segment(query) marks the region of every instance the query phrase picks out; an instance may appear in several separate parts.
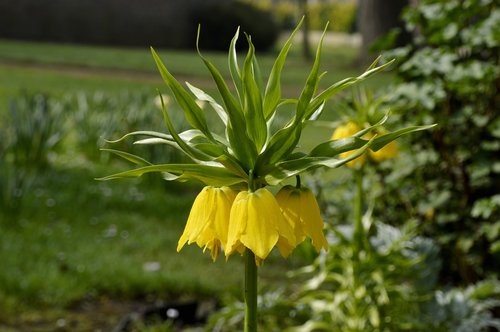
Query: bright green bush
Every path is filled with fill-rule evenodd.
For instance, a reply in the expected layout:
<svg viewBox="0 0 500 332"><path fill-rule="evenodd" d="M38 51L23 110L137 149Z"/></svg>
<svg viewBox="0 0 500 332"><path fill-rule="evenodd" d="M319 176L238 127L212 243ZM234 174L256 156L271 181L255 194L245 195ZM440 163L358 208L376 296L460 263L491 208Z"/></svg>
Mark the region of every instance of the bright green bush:
<svg viewBox="0 0 500 332"><path fill-rule="evenodd" d="M347 1L343 2L315 2L310 4L308 8L308 12L310 19L311 30L322 30L328 21L330 24L328 30L342 32L352 32L355 26L357 9L357 4L353 1Z"/></svg>
<svg viewBox="0 0 500 332"><path fill-rule="evenodd" d="M473 282L492 274L497 278L500 265L500 200L498 195L500 186L500 69L498 60L500 56L500 9L497 1L485 0L450 1L422 0L417 7L409 8L404 15L408 28L415 36L412 44L393 50L390 54L391 59L395 54L400 60L397 69L398 83L388 89L392 94L390 102L405 122L437 123L438 127L431 134L427 133L410 136L411 153L394 165L393 171L385 172L385 193L377 207L376 213L383 214L392 224L413 218L419 220L421 230L427 235L435 238L443 249L444 267L441 280L449 282ZM402 196L405 204L396 203Z"/></svg>

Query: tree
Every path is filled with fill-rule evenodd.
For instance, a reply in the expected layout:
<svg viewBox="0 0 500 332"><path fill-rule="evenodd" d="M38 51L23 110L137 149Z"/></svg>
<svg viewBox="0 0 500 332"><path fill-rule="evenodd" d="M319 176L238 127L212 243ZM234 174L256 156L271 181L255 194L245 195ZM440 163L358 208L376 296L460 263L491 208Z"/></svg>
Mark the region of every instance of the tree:
<svg viewBox="0 0 500 332"><path fill-rule="evenodd" d="M359 0L359 9L358 24L362 38L362 44L360 56L361 63L370 63L373 57L370 53L370 46L379 38L387 34L393 28L403 28L403 23L400 17L402 10L411 2L408 0ZM408 40L409 35L405 33L401 33L398 38L397 44L401 44Z"/></svg>
<svg viewBox="0 0 500 332"><path fill-rule="evenodd" d="M303 55L306 60L308 60L312 59L312 55L311 51L309 33L310 31L308 9L308 0L299 0L299 3L300 11L304 17L304 20L302 28L303 44Z"/></svg>

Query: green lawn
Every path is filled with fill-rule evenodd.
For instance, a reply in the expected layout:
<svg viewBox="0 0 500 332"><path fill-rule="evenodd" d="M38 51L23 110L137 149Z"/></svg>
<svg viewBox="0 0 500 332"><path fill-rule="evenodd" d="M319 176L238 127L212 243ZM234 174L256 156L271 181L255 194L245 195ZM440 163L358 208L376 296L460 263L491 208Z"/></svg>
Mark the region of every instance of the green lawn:
<svg viewBox="0 0 500 332"><path fill-rule="evenodd" d="M0 105L4 105L8 97L25 90L32 91L43 91L54 94L60 94L82 90L89 91L107 91L114 92L126 89L147 89L154 95L156 87L165 90L149 50L142 50L123 48L112 48L23 42L0 40ZM158 50L166 65L181 82L188 81L202 88L212 89L213 85L208 71L196 52ZM343 78L360 74L363 70L355 67L356 48L325 46L321 69L328 72L320 83L323 88ZM304 83L312 64L304 61L300 53L300 44L291 50L282 78L283 92L286 97L297 97L300 93L300 88ZM222 53L205 53L206 57L215 64L225 77L229 79L229 72L227 66L227 55ZM276 54L265 54L258 57L264 74L268 73L274 61ZM376 80L370 79L365 84L370 87L378 87L390 82L391 75L381 74Z"/></svg>
<svg viewBox="0 0 500 332"><path fill-rule="evenodd" d="M71 137L64 137L63 147L50 156L50 167L34 178L20 205L12 211L0 213L0 330L15 331L30 330L30 324L44 325L47 331L52 331L60 317L72 317L73 309L84 303L101 303L105 298L126 301L152 302L156 299L179 299L221 297L231 294L239 296L243 271L240 258L234 256L225 264L223 257L215 264L194 245L177 254L175 250L192 202L200 187L196 185L182 186L166 183L158 177L149 176L144 179L98 182L94 178L131 167L113 159L101 158L89 159ZM80 92L88 93L101 92L109 96L129 91L155 95L157 87L168 94L148 50L19 42L0 40L0 117L7 116L8 102L19 95L43 92L57 99ZM158 50L167 66L180 81L188 81L210 92L214 89L207 71L195 52ZM363 71L353 67L356 49L326 47L322 69L329 72L323 80L322 87ZM297 97L312 64L302 61L298 46L290 55L283 77L283 92L288 97ZM299 264L301 258L283 259L271 257L262 269L263 283L267 280L282 282L286 266ZM328 138L332 129L328 127L307 128L303 146L310 146L320 138ZM207 57L221 69L224 76L229 78L225 54L207 53ZM86 331L98 315L91 311L77 319L80 323L72 331ZM265 74L271 68L275 54L265 54L258 58ZM388 83L392 76L384 74L366 84L373 87ZM109 315L109 329L119 318L115 313ZM329 114L328 118L335 119L336 114ZM45 317L42 324L36 320Z"/></svg>

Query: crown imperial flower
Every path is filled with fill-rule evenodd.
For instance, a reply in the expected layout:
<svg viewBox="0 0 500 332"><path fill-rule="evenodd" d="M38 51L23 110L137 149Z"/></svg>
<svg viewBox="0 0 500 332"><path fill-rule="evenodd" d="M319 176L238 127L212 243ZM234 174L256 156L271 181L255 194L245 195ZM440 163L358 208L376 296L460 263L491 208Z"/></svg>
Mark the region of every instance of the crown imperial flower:
<svg viewBox="0 0 500 332"><path fill-rule="evenodd" d="M293 226L297 244L301 243L307 237L311 238L313 245L318 252L322 249L328 250L328 243L323 233L323 229L324 225L321 217L320 210L315 197L311 190L304 187L298 188L288 185L280 190L276 195L276 199L282 211L284 218Z"/></svg>
<svg viewBox="0 0 500 332"><path fill-rule="evenodd" d="M379 58L360 76L347 78L318 91L321 76L320 68L323 34L317 49L315 59L299 98L283 98L281 91L281 74L293 40L301 26L302 20L279 53L264 85L251 39L247 35L248 51L242 65L238 64L236 45L239 35L238 29L230 44L228 66L235 89L230 88L217 68L198 51L216 85L221 98L214 98L204 91L187 83L185 88L169 71L153 48L152 54L160 73L191 128L179 133L174 126L170 113L176 109L165 105L168 99L159 94L164 121L169 133L146 131L130 132L112 143L119 142L129 137L140 137L135 144L160 144L178 149L192 161L185 163L154 164L136 155L112 149L104 149L136 164L137 168L101 178L105 180L127 177L137 177L150 172L160 172L165 180L194 180L203 182L206 186L195 200L184 231L178 243L178 251L186 244L196 243L205 250L209 249L214 260L223 247L226 256L249 249L260 260L264 260L275 245L286 258L305 235L310 237L316 249L327 247L322 232L323 224L314 198L308 190L279 195L281 209L274 197L265 187L279 185L288 179L321 167L334 168L363 162L367 150L377 151L400 136L414 131L426 129L432 126L410 127L367 139L366 134L386 121L387 116L374 125L360 131L353 122L338 128L331 139L320 143L310 151L298 150L303 128L320 117L325 109L324 105L335 94L365 79L389 66L393 61L377 66ZM294 105L295 110L286 124L275 130L276 113L285 104ZM224 136L217 134L208 124L206 113L211 111L219 117ZM288 201L298 203L295 208L284 200L285 195Z"/></svg>
<svg viewBox="0 0 500 332"><path fill-rule="evenodd" d="M192 207L183 233L178 242L177 251L179 252L186 243L190 244L194 242L204 250L209 249L213 260L215 261L220 251L220 247L226 247L229 220L229 216L232 204L236 196L236 192L228 187L217 188L210 186L206 186L198 195L195 200Z"/></svg>
<svg viewBox="0 0 500 332"><path fill-rule="evenodd" d="M227 244L224 251L227 257L243 246L251 250L255 255L258 263L266 258L275 245L277 246L283 256L288 256L296 245L296 239L291 223L283 217L279 206L273 194L263 187L254 192L248 191L241 191L236 197L233 203L230 214Z"/></svg>

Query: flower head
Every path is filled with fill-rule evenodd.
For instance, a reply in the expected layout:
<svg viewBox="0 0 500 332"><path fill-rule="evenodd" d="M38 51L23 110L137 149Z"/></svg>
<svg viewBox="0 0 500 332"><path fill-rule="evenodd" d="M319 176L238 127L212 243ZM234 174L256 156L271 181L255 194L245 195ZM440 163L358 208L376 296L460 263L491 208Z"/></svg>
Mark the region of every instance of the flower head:
<svg viewBox="0 0 500 332"><path fill-rule="evenodd" d="M303 241L307 237L311 238L313 245L318 252L322 249L328 250L328 243L323 233L323 221L321 217L319 207L313 193L307 188L302 187L298 188L288 185L281 189L275 197L282 211L284 218L293 226L297 244Z"/></svg>
<svg viewBox="0 0 500 332"><path fill-rule="evenodd" d="M283 256L287 256L304 236L311 237L316 248L323 248L327 245L322 234L322 222L313 195L306 191L290 192L287 199L298 204L300 211L292 209L292 205L283 205L288 217L283 216L274 196L264 187L280 185L288 179L320 167L337 168L347 163L351 166L363 163L366 157L363 153L369 148L379 149L398 137L413 131L426 129L430 126L408 128L368 140L360 137L350 137L361 129L353 122L338 128L333 135L333 140L321 142L309 152L297 150L305 127L319 118L325 110L325 102L341 91L388 67L392 62L377 66L379 58L361 75L340 81L318 91L319 82L322 76L320 69L322 42L318 45L315 59L301 94L296 99L282 96L281 75L294 37L300 29L300 23L285 43L273 65L266 84L262 82L254 45L248 36L248 51L241 65L236 50L239 31L235 33L229 48L228 64L236 91L229 87L219 70L197 50L214 80L222 103L208 93L189 84L185 87L173 76L153 49L152 54L160 73L171 92L172 100L178 104L190 128L179 133L171 117L171 109L167 106L169 99L160 94L158 100L168 133L145 130L132 132L113 142L118 142L134 136L137 144L161 144L182 151L189 161L182 163L155 164L128 152L106 149L139 166L130 170L104 177L105 180L127 177L136 177L151 172L160 172L166 181L179 181L194 180L203 182L206 186L195 200L187 224L178 244L178 251L186 244L195 242L201 247L210 250L214 260L222 247L227 257L235 251L242 252L247 247L261 260L266 258L273 247L277 246ZM276 126L276 114L283 104L289 104L295 109L283 127ZM219 116L222 128L214 128L208 120L208 111ZM230 188L262 188L252 192L243 191L238 194ZM365 128L366 133L381 125L382 121L376 125ZM296 212L296 217L289 217Z"/></svg>
<svg viewBox="0 0 500 332"><path fill-rule="evenodd" d="M199 247L210 250L213 260L216 260L221 247L225 247L227 240L229 217L232 204L236 196L236 192L228 187L219 188L207 186L200 193L196 198L194 202L183 233L178 242L177 251L179 252L186 243L190 244L195 242Z"/></svg>
<svg viewBox="0 0 500 332"><path fill-rule="evenodd" d="M253 192L247 191L240 192L235 199L230 214L229 226L227 242L225 249L226 256L228 256L244 247L249 248L255 255L258 263L266 258L275 245L277 246L283 256L288 256L296 245L296 238L294 234L293 228L289 221L284 218L273 194L263 187Z"/></svg>

